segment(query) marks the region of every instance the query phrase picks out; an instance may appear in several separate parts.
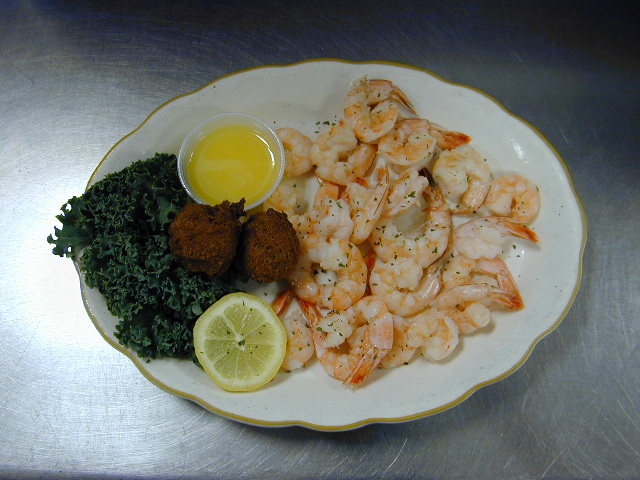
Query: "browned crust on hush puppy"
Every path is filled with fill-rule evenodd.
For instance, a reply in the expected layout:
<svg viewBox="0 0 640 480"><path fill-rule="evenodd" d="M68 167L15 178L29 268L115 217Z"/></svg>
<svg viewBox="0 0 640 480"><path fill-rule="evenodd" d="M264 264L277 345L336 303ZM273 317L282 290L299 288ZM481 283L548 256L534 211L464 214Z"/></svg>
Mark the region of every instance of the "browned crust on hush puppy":
<svg viewBox="0 0 640 480"><path fill-rule="evenodd" d="M239 217L244 213L244 199L236 203L225 201L215 206L193 203L187 204L176 216L169 228L171 253L188 271L205 273L212 276L223 274L228 270L234 259L242 226Z"/></svg>
<svg viewBox="0 0 640 480"><path fill-rule="evenodd" d="M250 217L244 224L239 243L239 247L236 262L239 270L260 283L267 283L284 278L291 272L297 263L299 252L299 246L296 232L285 214L269 208L266 212L260 212Z"/></svg>

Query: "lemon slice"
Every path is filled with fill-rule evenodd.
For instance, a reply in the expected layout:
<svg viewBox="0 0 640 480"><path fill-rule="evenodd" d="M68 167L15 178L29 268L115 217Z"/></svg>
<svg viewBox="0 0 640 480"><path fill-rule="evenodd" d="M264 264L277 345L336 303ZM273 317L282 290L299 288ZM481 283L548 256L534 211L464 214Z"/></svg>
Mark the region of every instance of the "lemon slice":
<svg viewBox="0 0 640 480"><path fill-rule="evenodd" d="M194 327L194 344L196 356L205 371L217 385L228 391L249 391L257 389L273 379L281 366L285 355L287 341L284 326L269 304L256 296L244 293L232 293L223 297L206 310L199 318Z"/></svg>

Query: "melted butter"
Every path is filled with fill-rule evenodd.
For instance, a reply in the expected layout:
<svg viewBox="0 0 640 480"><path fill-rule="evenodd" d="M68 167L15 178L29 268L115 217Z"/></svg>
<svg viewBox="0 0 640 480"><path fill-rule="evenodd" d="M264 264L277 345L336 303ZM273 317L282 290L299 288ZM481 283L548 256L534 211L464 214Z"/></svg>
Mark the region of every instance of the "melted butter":
<svg viewBox="0 0 640 480"><path fill-rule="evenodd" d="M215 129L203 137L196 145L186 166L186 172L194 192L202 201L211 204L217 204L225 200L236 202L242 198L246 200L246 205L253 203L265 195L276 180L278 173L275 157L267 141L260 132L247 125L233 124Z"/></svg>

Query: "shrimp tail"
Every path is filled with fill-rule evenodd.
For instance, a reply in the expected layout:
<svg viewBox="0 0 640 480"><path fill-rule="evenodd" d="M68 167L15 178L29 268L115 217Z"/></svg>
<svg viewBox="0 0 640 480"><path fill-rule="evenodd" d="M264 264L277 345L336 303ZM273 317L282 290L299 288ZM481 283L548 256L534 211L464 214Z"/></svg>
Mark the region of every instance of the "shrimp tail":
<svg viewBox="0 0 640 480"><path fill-rule="evenodd" d="M415 115L418 115L412 103L404 92L394 84L391 84L391 90L390 97L408 110ZM391 83L386 80L377 79L373 79L369 81L371 86L375 86L380 83L381 84L386 84Z"/></svg>
<svg viewBox="0 0 640 480"><path fill-rule="evenodd" d="M438 145L442 148L446 150L450 150L462 145L469 143L471 141L471 137L463 133L454 131L445 131L440 133L441 136L438 139Z"/></svg>
<svg viewBox="0 0 640 480"><path fill-rule="evenodd" d="M503 217L487 217L490 221L504 228L512 235L521 238L529 240L533 242L538 242L538 237L536 233L531 229L525 225L521 223L515 222L509 218Z"/></svg>
<svg viewBox="0 0 640 480"><path fill-rule="evenodd" d="M489 297L496 303L501 305L511 310L518 310L524 308L524 303L519 293L516 293L498 289L495 289L489 293Z"/></svg>
<svg viewBox="0 0 640 480"><path fill-rule="evenodd" d="M314 346L315 351L318 358L321 360L327 349L322 346L320 336L317 327L321 317L321 313L317 305L299 298L298 299L298 304L303 315L311 327Z"/></svg>
<svg viewBox="0 0 640 480"><path fill-rule="evenodd" d="M522 298L515 280L504 260L499 257L492 259L481 258L478 262L478 266L482 272L495 275L500 289L505 291L514 295L515 300L511 300L511 304L518 305L514 308L522 308L523 304Z"/></svg>
<svg viewBox="0 0 640 480"><path fill-rule="evenodd" d="M308 320L310 325L314 328L318 324L319 320L320 313L317 306L313 303L307 301L299 298L297 300L304 317Z"/></svg>
<svg viewBox="0 0 640 480"><path fill-rule="evenodd" d="M293 291L290 287L284 290L273 300L271 305L276 314L279 316L284 313L291 303L294 296Z"/></svg>
<svg viewBox="0 0 640 480"><path fill-rule="evenodd" d="M350 385L355 386L359 384L369 376L372 371L376 368L384 356L377 353L375 347L372 346L362 357L353 369L351 373L343 383L346 385Z"/></svg>

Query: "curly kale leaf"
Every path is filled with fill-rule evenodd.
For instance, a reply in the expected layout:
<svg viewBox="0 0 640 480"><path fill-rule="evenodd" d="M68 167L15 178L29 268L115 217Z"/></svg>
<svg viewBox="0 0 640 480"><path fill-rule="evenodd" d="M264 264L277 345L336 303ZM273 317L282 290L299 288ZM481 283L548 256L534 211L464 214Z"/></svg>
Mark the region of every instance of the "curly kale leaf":
<svg viewBox="0 0 640 480"><path fill-rule="evenodd" d="M169 248L168 227L175 216L188 201L188 197L181 185L177 173L176 156L157 153L153 158L138 161L118 172L110 174L90 187L82 196L71 198L61 209L63 213L57 216L62 225L46 240L54 245L53 254L77 259L88 287L97 289L104 295L110 312L121 319L114 333L122 344L131 348L140 356L150 358L173 357L194 359L192 329L196 319L204 310L222 296L238 290L232 283L187 271L174 261Z"/></svg>

